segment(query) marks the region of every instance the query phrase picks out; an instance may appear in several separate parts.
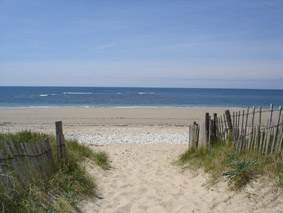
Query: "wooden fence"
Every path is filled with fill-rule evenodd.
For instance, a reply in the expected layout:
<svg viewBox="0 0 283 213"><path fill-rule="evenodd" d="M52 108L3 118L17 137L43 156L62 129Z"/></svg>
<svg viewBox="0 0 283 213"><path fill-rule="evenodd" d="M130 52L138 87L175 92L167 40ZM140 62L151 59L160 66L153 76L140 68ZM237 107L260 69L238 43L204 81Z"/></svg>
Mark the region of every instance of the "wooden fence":
<svg viewBox="0 0 283 213"><path fill-rule="evenodd" d="M210 115L206 113L204 122L199 125L195 123L190 126L190 133L194 136L190 136L189 147L199 147L204 146L209 147L214 140L223 141L221 142L227 141L228 137L233 142L235 149L242 151L243 150L249 150L267 155L281 155L283 138L283 121L282 106L280 106L278 110L273 108L273 104L271 104L270 109L263 110L260 106L257 110L254 106L253 109L247 108L247 110L235 111L231 114L229 110L226 110L224 114L219 116L216 114Z"/></svg>
<svg viewBox="0 0 283 213"><path fill-rule="evenodd" d="M28 187L30 183L38 181L50 177L55 166L51 149L50 144L48 138L43 142L39 142L23 143L11 141L9 143L4 141L0 143L0 183L4 190L10 190L14 188L23 188Z"/></svg>
<svg viewBox="0 0 283 213"><path fill-rule="evenodd" d="M24 189L30 185L30 183L37 182L40 180L44 180L51 176L55 167L52 150L50 144L48 137L45 141L39 142L22 142L12 141L8 142L4 141L0 141L0 190L8 191L10 193L14 188L20 189ZM56 133L58 163L59 162L67 163L67 155L62 127L62 122L56 122Z"/></svg>

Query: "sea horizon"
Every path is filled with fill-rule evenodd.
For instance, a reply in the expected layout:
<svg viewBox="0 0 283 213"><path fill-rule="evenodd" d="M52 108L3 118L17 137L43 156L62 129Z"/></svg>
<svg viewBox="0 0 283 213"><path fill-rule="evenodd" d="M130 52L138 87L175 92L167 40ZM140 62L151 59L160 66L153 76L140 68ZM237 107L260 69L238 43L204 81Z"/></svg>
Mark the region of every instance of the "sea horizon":
<svg viewBox="0 0 283 213"><path fill-rule="evenodd" d="M283 89L273 88L231 88L233 87L229 88L219 87L220 88L214 87L159 87L149 86L151 87L143 86L102 86L36 86L38 85L24 86L19 85L15 86L10 86L0 86L0 88L11 87L31 88L136 88L161 89L210 89L214 90L212 89L222 90L220 89L227 90L276 90L283 91Z"/></svg>
<svg viewBox="0 0 283 213"><path fill-rule="evenodd" d="M79 107L83 108L96 107L129 108L153 108L210 107L226 107L233 108L258 107L269 108L271 103L276 107L283 104L283 90L279 89L245 89L223 88L175 88L153 87L99 87L61 86L0 86L0 109L21 108L44 108Z"/></svg>

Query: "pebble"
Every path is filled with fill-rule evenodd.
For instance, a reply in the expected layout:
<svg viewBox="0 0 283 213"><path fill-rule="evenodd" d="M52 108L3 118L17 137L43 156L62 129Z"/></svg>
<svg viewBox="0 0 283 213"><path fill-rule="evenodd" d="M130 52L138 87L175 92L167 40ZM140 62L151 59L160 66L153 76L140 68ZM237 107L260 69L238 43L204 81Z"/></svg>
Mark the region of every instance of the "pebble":
<svg viewBox="0 0 283 213"><path fill-rule="evenodd" d="M189 136L188 133L169 133L164 132L160 133L150 133L152 134L144 133L123 133L119 134L115 133L101 134L79 134L65 135L66 140L67 139L76 140L80 143L89 144L95 144L99 145L108 144L188 144L189 140Z"/></svg>

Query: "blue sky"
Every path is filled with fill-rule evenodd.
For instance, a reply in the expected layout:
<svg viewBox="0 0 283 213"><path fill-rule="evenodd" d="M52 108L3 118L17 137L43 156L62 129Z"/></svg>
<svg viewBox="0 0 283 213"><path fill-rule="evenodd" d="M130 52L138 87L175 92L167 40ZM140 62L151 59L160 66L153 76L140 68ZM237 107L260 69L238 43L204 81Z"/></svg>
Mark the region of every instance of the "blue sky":
<svg viewBox="0 0 283 213"><path fill-rule="evenodd" d="M283 0L277 0L127 0L30 0L0 0L0 86L27 86L118 86L141 87L176 87L199 88L240 88L283 89Z"/></svg>

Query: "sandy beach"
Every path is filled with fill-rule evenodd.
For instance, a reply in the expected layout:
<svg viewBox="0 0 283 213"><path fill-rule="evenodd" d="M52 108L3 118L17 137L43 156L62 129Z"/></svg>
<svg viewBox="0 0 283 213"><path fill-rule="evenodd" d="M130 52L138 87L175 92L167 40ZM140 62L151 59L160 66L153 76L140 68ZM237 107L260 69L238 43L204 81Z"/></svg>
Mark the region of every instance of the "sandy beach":
<svg viewBox="0 0 283 213"><path fill-rule="evenodd" d="M283 212L283 198L282 191L275 191L270 182L256 182L249 186L244 191L238 192L230 191L226 182L221 182L214 186L209 186L207 182L208 176L202 172L196 173L189 171L183 172L181 168L173 164L179 155L188 148L188 126L195 121L199 123L204 118L205 112L222 114L226 108L66 108L26 109L0 109L0 133L6 133L27 130L55 134L55 121L63 121L64 133L66 137L78 139L80 143L85 143L94 150L102 150L108 153L113 168L105 171L88 162L86 166L87 171L95 178L98 186L98 198L93 200L87 200L82 203L83 212L118 213L129 213L150 212L159 213L174 212L178 213L199 212Z"/></svg>

